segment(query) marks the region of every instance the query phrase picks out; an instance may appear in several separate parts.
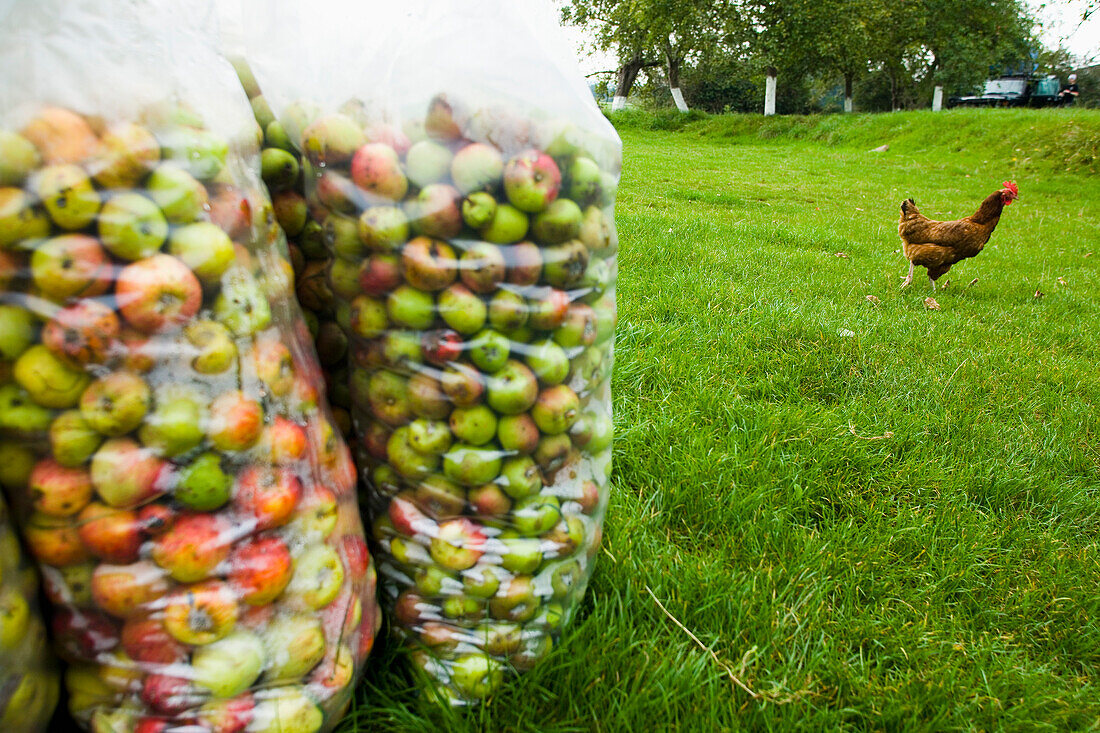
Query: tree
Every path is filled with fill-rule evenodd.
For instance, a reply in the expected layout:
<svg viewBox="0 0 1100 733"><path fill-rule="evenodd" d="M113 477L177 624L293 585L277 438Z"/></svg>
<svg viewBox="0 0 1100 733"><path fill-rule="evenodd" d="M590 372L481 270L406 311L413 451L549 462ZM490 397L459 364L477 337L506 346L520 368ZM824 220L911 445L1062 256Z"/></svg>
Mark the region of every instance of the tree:
<svg viewBox="0 0 1100 733"><path fill-rule="evenodd" d="M660 65L650 45L650 33L644 25L643 0L569 0L569 4L563 7L561 13L563 22L595 30L594 41L598 48L606 51L615 48L619 63L616 78L615 98L625 100L636 82L638 75L644 68Z"/></svg>

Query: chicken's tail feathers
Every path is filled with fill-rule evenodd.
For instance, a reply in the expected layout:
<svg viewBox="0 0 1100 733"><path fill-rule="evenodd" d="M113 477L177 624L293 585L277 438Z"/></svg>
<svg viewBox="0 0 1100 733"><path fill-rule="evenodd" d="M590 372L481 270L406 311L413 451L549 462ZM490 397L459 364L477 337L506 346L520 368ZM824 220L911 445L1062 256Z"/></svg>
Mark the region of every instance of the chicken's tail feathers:
<svg viewBox="0 0 1100 733"><path fill-rule="evenodd" d="M903 218L907 216L911 213L917 211L914 199L909 198L901 203L901 214Z"/></svg>

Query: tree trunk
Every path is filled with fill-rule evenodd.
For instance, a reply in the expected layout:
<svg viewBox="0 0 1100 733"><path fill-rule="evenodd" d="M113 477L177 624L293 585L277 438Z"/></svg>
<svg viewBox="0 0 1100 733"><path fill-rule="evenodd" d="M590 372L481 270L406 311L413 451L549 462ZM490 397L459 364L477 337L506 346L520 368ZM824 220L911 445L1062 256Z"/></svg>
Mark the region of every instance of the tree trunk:
<svg viewBox="0 0 1100 733"><path fill-rule="evenodd" d="M890 72L891 107L892 111L898 111L899 107L899 99L898 80L896 75L894 72Z"/></svg>
<svg viewBox="0 0 1100 733"><path fill-rule="evenodd" d="M770 116L776 114L776 87L778 70L772 65L767 68L766 88L764 110L764 116Z"/></svg>
<svg viewBox="0 0 1100 733"><path fill-rule="evenodd" d="M845 88L844 95L844 113L851 113L853 110L853 74L849 72L844 75Z"/></svg>
<svg viewBox="0 0 1100 733"><path fill-rule="evenodd" d="M680 57L666 51L667 70L670 89L673 99L679 111L685 113L689 111L680 89L679 81L679 77L682 60Z"/></svg>
<svg viewBox="0 0 1100 733"><path fill-rule="evenodd" d="M635 56L623 63L618 72L617 79L617 85L611 111L616 111L624 108L627 98L638 75L644 64L640 56Z"/></svg>

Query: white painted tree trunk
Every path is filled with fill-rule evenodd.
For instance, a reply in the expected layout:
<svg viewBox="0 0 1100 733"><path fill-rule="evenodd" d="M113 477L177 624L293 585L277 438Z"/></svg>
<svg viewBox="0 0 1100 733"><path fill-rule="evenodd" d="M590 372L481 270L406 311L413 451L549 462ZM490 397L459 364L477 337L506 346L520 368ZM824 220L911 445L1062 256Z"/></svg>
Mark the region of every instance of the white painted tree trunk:
<svg viewBox="0 0 1100 733"><path fill-rule="evenodd" d="M846 96L844 100L844 113L852 113L853 109L853 100L851 96Z"/></svg>
<svg viewBox="0 0 1100 733"><path fill-rule="evenodd" d="M672 96L677 108L681 112L688 112L689 110L688 106L687 106L681 91L679 87L673 87L671 90Z"/></svg>
<svg viewBox="0 0 1100 733"><path fill-rule="evenodd" d="M942 111L943 95L943 86L935 86L932 104L932 111Z"/></svg>
<svg viewBox="0 0 1100 733"><path fill-rule="evenodd" d="M776 114L776 76L768 75L766 79L766 85L764 111L764 116L770 116Z"/></svg>
<svg viewBox="0 0 1100 733"><path fill-rule="evenodd" d="M611 110L614 111L618 111L624 109L626 105L626 97L616 95L613 98Z"/></svg>

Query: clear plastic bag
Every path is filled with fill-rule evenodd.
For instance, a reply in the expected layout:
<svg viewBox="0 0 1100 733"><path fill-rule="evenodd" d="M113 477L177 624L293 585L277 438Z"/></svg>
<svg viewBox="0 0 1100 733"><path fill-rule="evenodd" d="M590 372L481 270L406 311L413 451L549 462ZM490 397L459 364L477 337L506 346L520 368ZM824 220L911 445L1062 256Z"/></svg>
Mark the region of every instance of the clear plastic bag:
<svg viewBox="0 0 1100 733"><path fill-rule="evenodd" d="M246 2L244 31L248 59L277 119L304 156L306 200L326 231L336 318L348 334L350 395L358 461L373 525L383 598L396 627L413 646L412 658L451 703L476 701L494 693L507 672L528 669L547 654L575 613L589 578L601 531L611 464L612 416L609 384L615 321L616 236L612 209L621 156L620 141L595 104L547 6L498 0L483 3L294 1Z"/></svg>
<svg viewBox="0 0 1100 733"><path fill-rule="evenodd" d="M52 628L57 650L71 663L65 674L70 710L80 724L96 731L248 730L305 733L331 729L343 713L378 627L374 570L357 508L353 459L323 400L320 368L296 301L287 250L262 182L255 124L232 68L219 54L208 4L144 0L11 0L0 4L0 312L0 442L28 462L28 472L8 488L53 607Z"/></svg>
<svg viewBox="0 0 1100 733"><path fill-rule="evenodd" d="M38 581L34 572L27 564L9 517L6 503L0 494L0 730L16 733L45 731L58 700L59 679L53 655L49 648L44 624L38 609ZM18 483L31 466L25 455L12 446L0 443L0 486Z"/></svg>

